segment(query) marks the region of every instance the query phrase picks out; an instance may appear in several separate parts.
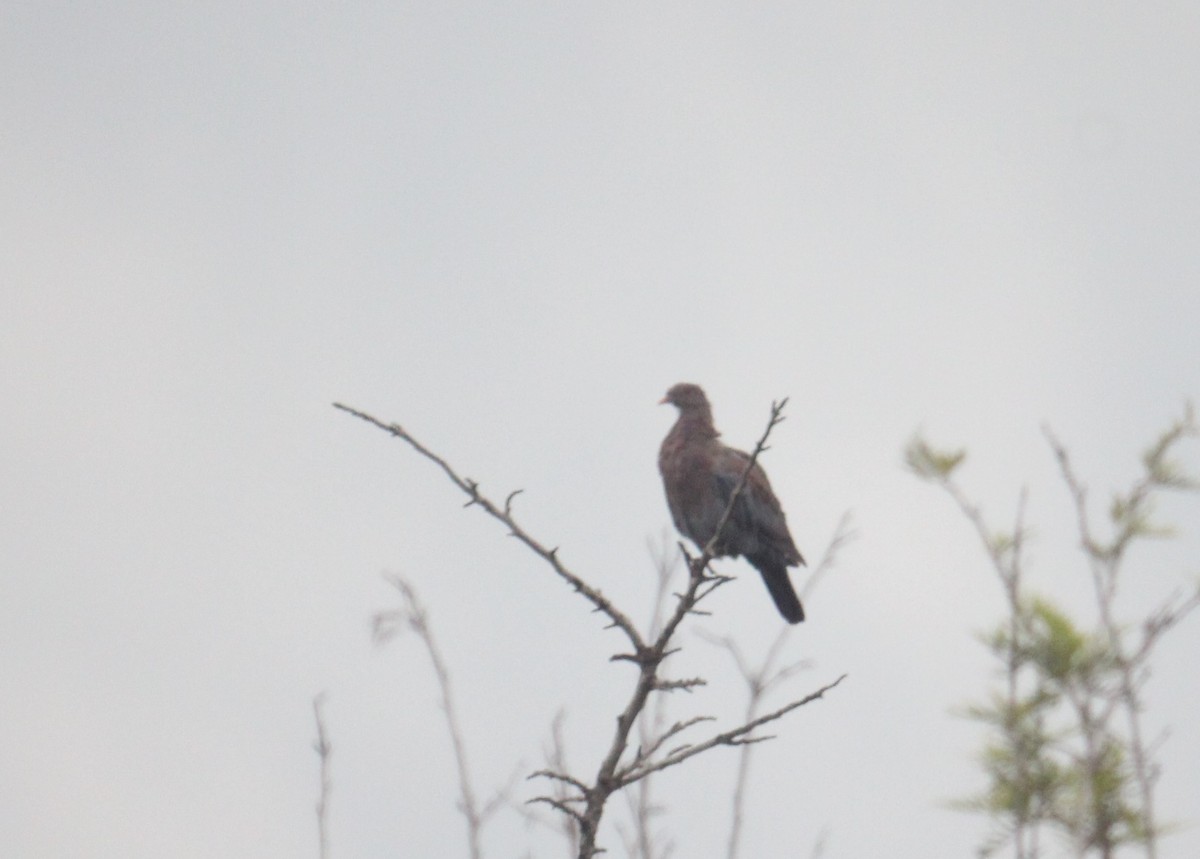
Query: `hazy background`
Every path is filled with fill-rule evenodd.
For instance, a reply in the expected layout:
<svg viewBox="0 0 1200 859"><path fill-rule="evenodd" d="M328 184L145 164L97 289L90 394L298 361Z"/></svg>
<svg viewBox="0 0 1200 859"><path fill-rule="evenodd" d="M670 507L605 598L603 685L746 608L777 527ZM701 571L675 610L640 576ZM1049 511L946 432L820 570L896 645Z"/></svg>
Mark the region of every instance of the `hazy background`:
<svg viewBox="0 0 1200 859"><path fill-rule="evenodd" d="M405 574L423 594L453 673L480 793L539 766L554 712L563 708L572 763L592 771L633 675L606 660L621 638L408 448L329 407L337 399L402 424L500 497L519 486L522 521L628 611L645 616L654 578L648 548L670 525L654 460L674 411L654 404L674 381L703 383L729 444L752 446L776 397L792 400L765 462L803 552L815 558L846 509L860 535L816 593L787 653L814 663L786 692L796 697L848 671L836 692L793 715L755 760L744 856L803 857L825 831L828 857L970 856L987 824L944 807L982 785L972 758L982 735L950 711L989 689L992 666L972 635L1002 617L1002 595L966 524L943 496L904 473L900 451L914 430L972 451L962 480L1000 526L1027 484L1035 533L1030 584L1086 612L1089 584L1074 547L1071 510L1039 428L1046 420L1071 447L1099 502L1136 475L1141 448L1200 391L1200 54L1200 8L1194 4L1030 3L851 8L845 4L206 4L10 2L0 15L0 399L0 853L31 857L292 857L316 854L312 695L324 690L333 755L332 840L335 857L466 855L451 758L426 657L411 639L373 648L368 618L396 602L380 573ZM1200 684L1195 671L1200 621L1166 638L1150 693L1150 728L1169 727L1159 813L1182 828L1161 846L1164 859L1200 856ZM718 751L660 779L657 790L679 857L723 856L735 755ZM1185 537L1133 555L1124 610L1133 618L1199 572L1195 501L1163 506ZM702 626L759 653L779 623L755 573L740 563ZM675 672L711 679L675 711L736 719L743 701L728 659L689 633ZM484 838L490 856L563 856L561 842L506 812Z"/></svg>

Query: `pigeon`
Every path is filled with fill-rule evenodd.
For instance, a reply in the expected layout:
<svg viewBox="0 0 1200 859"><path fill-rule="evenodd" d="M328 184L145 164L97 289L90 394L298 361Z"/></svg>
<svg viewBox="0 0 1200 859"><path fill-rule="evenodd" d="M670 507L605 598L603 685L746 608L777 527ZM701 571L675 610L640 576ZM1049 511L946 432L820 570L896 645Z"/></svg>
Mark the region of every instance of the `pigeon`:
<svg viewBox="0 0 1200 859"><path fill-rule="evenodd" d="M658 459L668 505L676 530L702 549L708 544L750 459L748 454L722 444L713 423L711 408L704 391L696 384L682 383L672 386L660 403L677 406L680 416L662 443ZM788 567L806 564L789 533L785 515L763 470L755 462L714 549L714 557L744 557L760 574L779 612L790 625L804 620L804 610L789 578Z"/></svg>

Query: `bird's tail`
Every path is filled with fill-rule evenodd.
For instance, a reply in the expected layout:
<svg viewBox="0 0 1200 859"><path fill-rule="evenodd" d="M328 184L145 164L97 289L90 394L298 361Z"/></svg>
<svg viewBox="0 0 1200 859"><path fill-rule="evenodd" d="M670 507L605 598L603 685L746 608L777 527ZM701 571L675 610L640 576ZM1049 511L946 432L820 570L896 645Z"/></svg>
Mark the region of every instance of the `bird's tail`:
<svg viewBox="0 0 1200 859"><path fill-rule="evenodd" d="M747 558L758 569L775 604L780 613L789 624L795 624L803 621L805 617L802 605L788 575L787 567L781 563L761 562L761 559Z"/></svg>

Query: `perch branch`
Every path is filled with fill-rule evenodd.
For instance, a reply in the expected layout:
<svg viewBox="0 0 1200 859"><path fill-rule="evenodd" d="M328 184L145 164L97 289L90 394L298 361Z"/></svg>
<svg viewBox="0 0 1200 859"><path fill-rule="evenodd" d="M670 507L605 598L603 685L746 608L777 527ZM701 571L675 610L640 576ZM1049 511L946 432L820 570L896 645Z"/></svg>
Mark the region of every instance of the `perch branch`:
<svg viewBox="0 0 1200 859"><path fill-rule="evenodd" d="M465 506L479 506L489 515L505 525L510 533L550 565L556 573L609 618L613 624L624 632L635 650L642 650L644 644L632 621L612 604L603 594L572 572L558 559L558 548L548 548L532 536L517 523L511 512L512 500L522 489L510 493L503 505L498 505L482 494L476 481L461 476L442 458L421 444L401 426L395 423L388 424L366 413L340 403L333 403L334 407L374 425L409 444L414 450L440 467L453 483L470 498Z"/></svg>

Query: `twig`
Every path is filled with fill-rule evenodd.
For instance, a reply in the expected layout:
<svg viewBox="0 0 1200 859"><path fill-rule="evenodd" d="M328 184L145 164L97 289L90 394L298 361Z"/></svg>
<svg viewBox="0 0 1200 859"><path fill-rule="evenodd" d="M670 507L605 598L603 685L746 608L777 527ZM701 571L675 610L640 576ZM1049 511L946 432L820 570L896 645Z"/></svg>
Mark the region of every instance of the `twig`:
<svg viewBox="0 0 1200 859"><path fill-rule="evenodd" d="M694 725L708 721L713 721L714 717L706 716L695 716L684 721L676 722L657 736L639 747L631 763L626 767L622 768L622 773L632 771L648 760L661 749L666 742Z"/></svg>
<svg viewBox="0 0 1200 859"><path fill-rule="evenodd" d="M313 701L313 708L317 731L317 738L314 744L314 749L318 754L320 762L319 774L320 784L319 796L315 807L318 829L319 859L328 859L329 849L327 818L331 787L330 762L332 751L323 716L324 692L316 696Z"/></svg>
<svg viewBox="0 0 1200 859"><path fill-rule="evenodd" d="M515 810L531 823L558 830L569 843L571 855L577 855L579 834L578 813L570 806L582 804L587 785L569 775L563 733L565 714L561 709L552 720L550 745L543 750L547 766L526 776L526 780L542 778L550 781L554 792L552 796L536 798L515 806ZM534 812L535 806L546 805L563 813L548 818Z"/></svg>
<svg viewBox="0 0 1200 859"><path fill-rule="evenodd" d="M694 756L717 746L724 745L732 746L764 741L770 737L751 737L747 736L756 728L777 720L788 713L815 700L823 698L824 694L841 683L849 675L843 674L834 681L803 697L762 716L758 717L730 730L718 734L701 743L683 748L667 755L660 760L623 774L621 785L629 784L650 774L678 764Z"/></svg>
<svg viewBox="0 0 1200 859"><path fill-rule="evenodd" d="M374 636L377 642L387 642L406 626L414 632L422 642L431 661L442 698L442 707L455 758L461 797L460 808L467 822L469 856L473 859L482 859L482 851L480 838L483 824L499 803L489 801L488 808L480 810L471 782L467 755L452 691L450 676L429 624L427 613L411 584L399 576L385 576L401 593L404 605L400 610L377 614L373 622Z"/></svg>
<svg viewBox="0 0 1200 859"><path fill-rule="evenodd" d="M801 591L801 595L804 600L808 599L825 576L836 567L841 550L847 545L857 539L858 533L853 526L853 516L851 511L847 510L841 516L828 543L820 561L811 573Z"/></svg>

